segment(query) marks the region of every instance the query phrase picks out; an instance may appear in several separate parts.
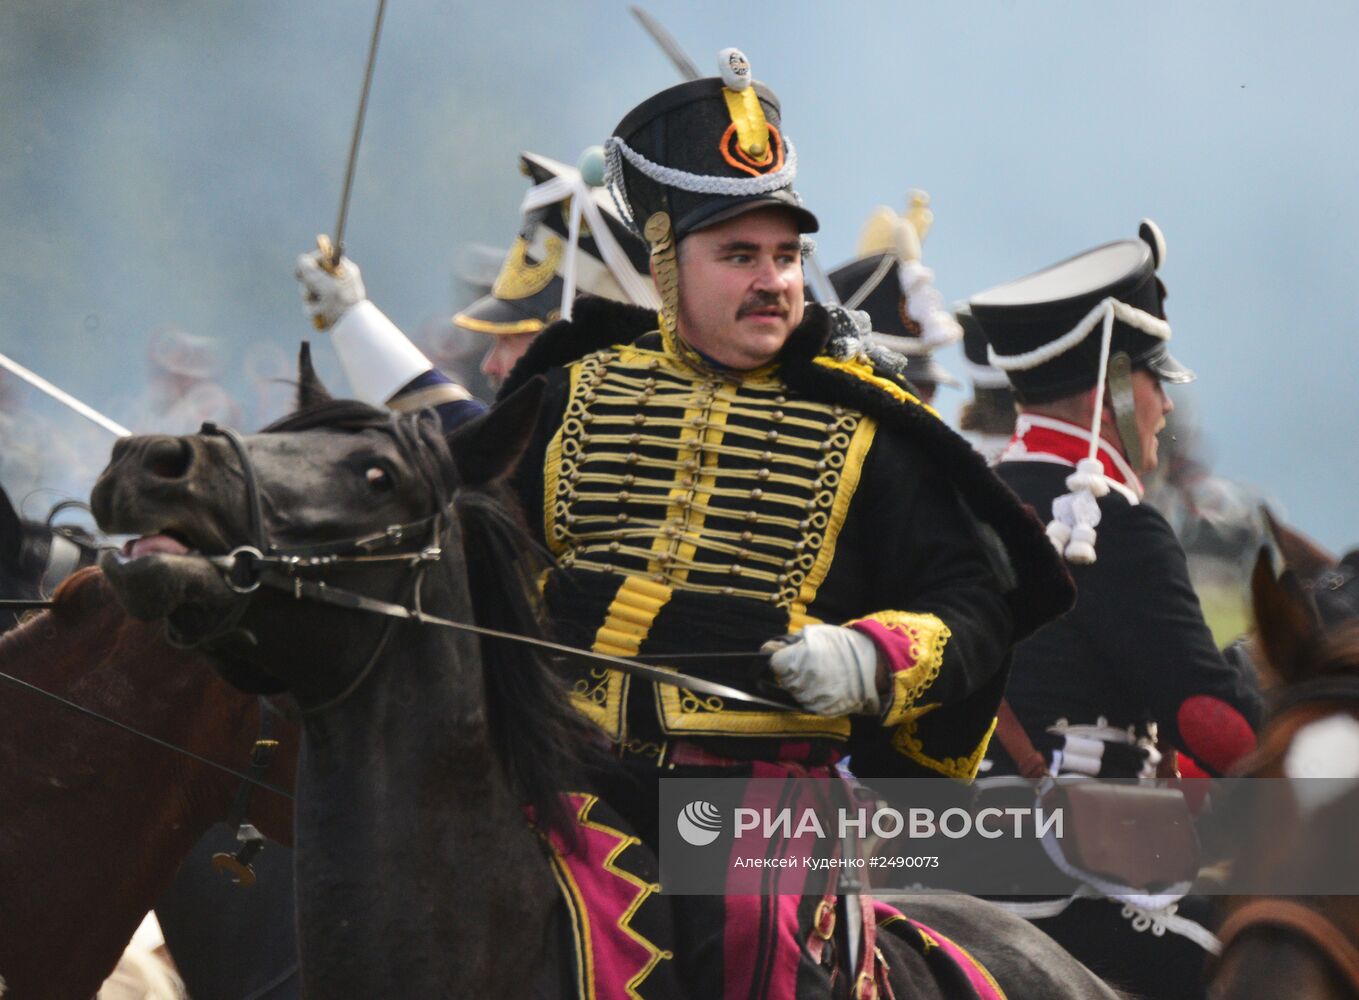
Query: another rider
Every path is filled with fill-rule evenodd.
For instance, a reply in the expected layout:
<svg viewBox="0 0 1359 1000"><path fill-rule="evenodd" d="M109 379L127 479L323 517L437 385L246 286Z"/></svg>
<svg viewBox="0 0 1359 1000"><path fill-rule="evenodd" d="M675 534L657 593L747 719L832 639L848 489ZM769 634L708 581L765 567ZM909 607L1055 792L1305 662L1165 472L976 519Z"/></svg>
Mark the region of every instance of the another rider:
<svg viewBox="0 0 1359 1000"><path fill-rule="evenodd" d="M646 249L618 218L610 200L598 186L602 181L602 154L588 150L581 160L585 172L536 153L521 154L520 170L534 182L526 196L519 228L489 292L453 316L454 327L484 337L488 343L480 365L482 372L498 389L538 333L563 315L568 280L574 293L655 306L655 293L648 276ZM408 411L435 405L448 427L483 410L460 385L432 367L428 359L368 300L358 267L346 259L337 277L319 250L299 256L296 268L308 312L318 327L329 330L343 366L358 397ZM582 209L576 241L571 240L571 203L576 194L588 195L590 204Z"/></svg>
<svg viewBox="0 0 1359 1000"><path fill-rule="evenodd" d="M1118 241L972 297L971 310L992 346L991 361L1010 376L1020 411L1014 435L995 470L1022 498L1051 521L1048 532L1070 561L1079 596L1076 609L1017 648L1008 701L1050 763L1080 771L1076 753L1064 753L1064 735L1050 730L1063 718L1072 726L1107 721L1104 745L1123 743L1129 726L1142 736L1147 723L1155 723L1161 739L1219 775L1253 746L1260 698L1218 651L1189 582L1182 549L1162 514L1142 502L1141 475L1157 467L1158 433L1172 407L1162 382L1187 382L1194 377L1168 353L1163 284L1155 269L1165 250L1159 231L1147 222L1141 239ZM1101 759L1098 774L1119 777L1136 776L1143 764L1130 758L1121 765Z"/></svg>
<svg viewBox="0 0 1359 1000"><path fill-rule="evenodd" d="M521 224L490 292L454 316L455 326L490 337L491 343L482 361L481 370L498 389L538 333L562 317L568 276L576 293L654 306L654 291L649 282L646 248L624 225L601 188L603 181L603 153L596 146L584 153L576 170L539 154L525 153L520 158L521 171L533 180ZM598 235L584 223L575 242L571 242L569 202L561 192L591 189L595 222L603 221L606 231Z"/></svg>
<svg viewBox="0 0 1359 1000"><path fill-rule="evenodd" d="M1158 465L1157 437L1172 406L1162 383L1189 382L1194 376L1171 356L1159 265L1165 260L1165 242L1154 223L1143 222L1139 238L1113 242L970 298L971 311L991 345L990 362L1009 376L1019 408L1014 435L994 469L1041 516L1051 517L1048 534L1070 563L1078 594L1075 609L1017 646L1007 694L1019 729L1000 726L990 774L1075 773L1116 779L1155 775L1159 758L1156 741L1190 756L1212 775L1222 774L1254 746L1262 702L1245 674L1220 654L1190 583L1185 554L1164 516L1142 501L1142 475ZM1149 996L1195 995L1205 955L1185 937L1134 934L1121 901L1079 900L1039 925L1100 974ZM1175 930L1174 908L1157 916Z"/></svg>
<svg viewBox="0 0 1359 1000"><path fill-rule="evenodd" d="M818 225L792 189L797 159L773 92L751 80L745 58L728 49L722 77L691 81L658 93L625 116L608 143L609 177L622 212L646 238L660 311L592 298L574 302L574 316L539 335L513 371L502 397L542 373L548 385L539 424L515 479L530 523L557 560L543 583L546 605L564 641L620 656L753 652L774 640L769 668L803 710L780 712L636 680L615 671L566 668L575 700L619 759L628 780L603 795L653 851L658 840L657 781L662 777L830 776L848 751L859 774L972 778L984 754L1004 686L1011 645L1069 606L1069 581L1040 528L965 443L914 397L904 377L870 362L862 333L846 313L803 304L802 235ZM674 951L686 995L825 996L836 967L834 897L671 897L679 939ZM409 359L382 378L356 384L373 401L432 378L397 331L367 302L342 316L335 341L342 356L361 344L373 369L387 358ZM756 680L718 658L682 660L684 669L742 687ZM872 947L860 949L856 996L883 980L885 971ZM902 941L927 963L955 960L947 948L922 948L920 935L896 915ZM636 983L668 955L652 948L648 966L621 970ZM642 880L632 913L652 890ZM871 934L875 911L867 910L862 933Z"/></svg>
<svg viewBox="0 0 1359 1000"><path fill-rule="evenodd" d="M904 373L923 403L932 404L939 385L957 387L961 383L934 358L935 350L957 340L962 334L955 320L944 308L932 283L933 273L921 263L922 245L934 220L925 192L914 191L909 209L903 216L882 205L870 217L860 238L857 256L827 274L844 308L868 314L873 342L905 357Z"/></svg>

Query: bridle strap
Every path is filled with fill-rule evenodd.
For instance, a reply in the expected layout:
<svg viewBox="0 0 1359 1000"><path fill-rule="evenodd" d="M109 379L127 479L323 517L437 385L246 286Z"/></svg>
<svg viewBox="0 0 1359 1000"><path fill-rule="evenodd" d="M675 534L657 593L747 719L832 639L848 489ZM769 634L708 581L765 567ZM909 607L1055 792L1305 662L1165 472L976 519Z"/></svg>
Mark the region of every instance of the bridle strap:
<svg viewBox="0 0 1359 1000"><path fill-rule="evenodd" d="M236 828L244 823L254 787L263 779L272 765L279 742L273 735L274 711L260 698L259 703L260 720L256 739L252 745L249 772L252 780L243 782L229 810L225 822L230 827Z"/></svg>
<svg viewBox="0 0 1359 1000"><path fill-rule="evenodd" d="M1339 972L1352 991L1359 993L1359 948L1323 913L1292 900L1277 898L1260 898L1248 902L1229 916L1219 931L1223 959L1234 941L1248 929L1270 927L1293 932L1315 946Z"/></svg>
<svg viewBox="0 0 1359 1000"><path fill-rule="evenodd" d="M227 827L236 829L236 838L240 846L235 853L220 851L213 854L211 863L214 870L223 871L233 876L234 884L246 889L256 883L256 875L251 862L263 849L266 838L245 818L256 782L246 781L240 787L225 820ZM274 712L265 699L259 697L260 722L257 736L252 746L249 772L257 781L262 780L272 765L279 741L272 736Z"/></svg>
<svg viewBox="0 0 1359 1000"><path fill-rule="evenodd" d="M1343 700L1359 700L1359 676L1349 675L1332 675L1319 677L1280 689L1270 700L1269 711L1271 719L1276 719L1298 706L1315 702L1327 702Z"/></svg>
<svg viewBox="0 0 1359 1000"><path fill-rule="evenodd" d="M259 562L267 562L273 557L295 564L305 562L313 566L320 565L337 557L359 552L351 561L363 561L365 553L403 543L411 535L427 531L437 539L448 503L445 486L436 471L426 470L431 485L439 495L439 510L429 516L409 522L389 526L381 531L358 537L293 548L275 546L270 540L264 527L262 498L258 484L258 477L243 436L233 429L221 426L209 421L201 424L200 435L225 437L235 453L244 483L246 498L250 545L238 547L232 554L254 554ZM398 420L395 424L398 438L418 435L418 431L406 429ZM401 558L378 555L377 559Z"/></svg>
<svg viewBox="0 0 1359 1000"><path fill-rule="evenodd" d="M262 502L254 466L250 459L245 441L241 434L233 429L220 426L213 422L209 421L201 424L200 433L206 436L220 436L226 439L237 456L246 494L250 536L254 544L262 551L267 553L271 551L264 529Z"/></svg>

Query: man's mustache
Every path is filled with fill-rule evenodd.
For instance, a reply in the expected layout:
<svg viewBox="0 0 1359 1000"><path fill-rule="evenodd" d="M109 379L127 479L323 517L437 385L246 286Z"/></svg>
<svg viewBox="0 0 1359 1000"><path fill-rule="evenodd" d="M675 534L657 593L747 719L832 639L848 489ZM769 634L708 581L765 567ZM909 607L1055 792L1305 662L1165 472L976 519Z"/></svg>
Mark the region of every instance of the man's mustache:
<svg viewBox="0 0 1359 1000"><path fill-rule="evenodd" d="M738 319L757 311L770 308L778 308L785 316L789 311L789 307L783 296L776 293L756 293L744 301L736 314Z"/></svg>

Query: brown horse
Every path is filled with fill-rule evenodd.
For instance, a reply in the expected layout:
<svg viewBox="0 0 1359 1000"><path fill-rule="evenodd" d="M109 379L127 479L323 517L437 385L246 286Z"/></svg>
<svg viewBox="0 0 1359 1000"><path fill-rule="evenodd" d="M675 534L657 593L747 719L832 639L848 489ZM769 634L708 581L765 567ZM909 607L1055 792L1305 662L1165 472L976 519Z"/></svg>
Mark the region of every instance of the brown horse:
<svg viewBox="0 0 1359 1000"><path fill-rule="evenodd" d="M1211 997L1241 1000L1287 997L1299 1000L1339 1000L1359 997L1359 896L1321 895L1304 897L1240 896L1229 899L1220 935L1225 946L1214 975ZM1260 645L1279 684L1274 712L1263 729L1257 750L1242 764L1241 773L1252 778L1298 777L1289 770L1289 752L1301 735L1323 719L1359 718L1359 628L1353 622L1326 630L1306 589L1290 569L1277 580L1263 552L1251 580ZM1312 879L1341 865L1351 869L1359 859L1352 828L1335 829L1337 815L1353 816L1359 785L1340 799L1341 810L1281 808L1277 797L1269 799L1268 815L1246 814L1242 827L1248 840L1235 863L1237 873L1248 872L1254 881L1301 863ZM1340 770L1334 777L1349 777L1352 761L1337 760Z"/></svg>
<svg viewBox="0 0 1359 1000"><path fill-rule="evenodd" d="M89 1000L112 970L135 928L172 880L181 861L211 826L227 817L242 780L32 692L6 684L0 708L0 989L6 1000ZM224 683L193 654L168 646L159 626L130 620L116 603L101 573L87 568L69 579L58 589L56 605L0 638L0 671L171 744L245 772L259 722L259 702ZM291 839L291 801L277 794L257 789L251 800L250 819L269 836L286 844ZM295 770L298 740L295 727L279 726L280 748L265 780L290 789Z"/></svg>

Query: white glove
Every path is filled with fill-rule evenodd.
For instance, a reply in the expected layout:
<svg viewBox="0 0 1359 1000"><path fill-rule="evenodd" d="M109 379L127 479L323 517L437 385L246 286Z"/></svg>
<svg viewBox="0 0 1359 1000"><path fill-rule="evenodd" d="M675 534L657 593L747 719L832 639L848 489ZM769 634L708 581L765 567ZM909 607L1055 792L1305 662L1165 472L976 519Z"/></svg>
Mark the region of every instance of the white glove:
<svg viewBox="0 0 1359 1000"><path fill-rule="evenodd" d="M359 267L346 257L342 257L333 275L324 267L322 254L318 249L298 256L294 275L302 286L301 292L304 300L304 308L316 328L322 330L328 329L336 323L347 310L367 297Z"/></svg>
<svg viewBox="0 0 1359 1000"><path fill-rule="evenodd" d="M803 708L818 715L877 714L880 710L880 700L876 685L878 662L877 647L871 638L849 627L813 623L794 635L769 641L761 649L770 654L770 667L779 685L789 692Z"/></svg>

